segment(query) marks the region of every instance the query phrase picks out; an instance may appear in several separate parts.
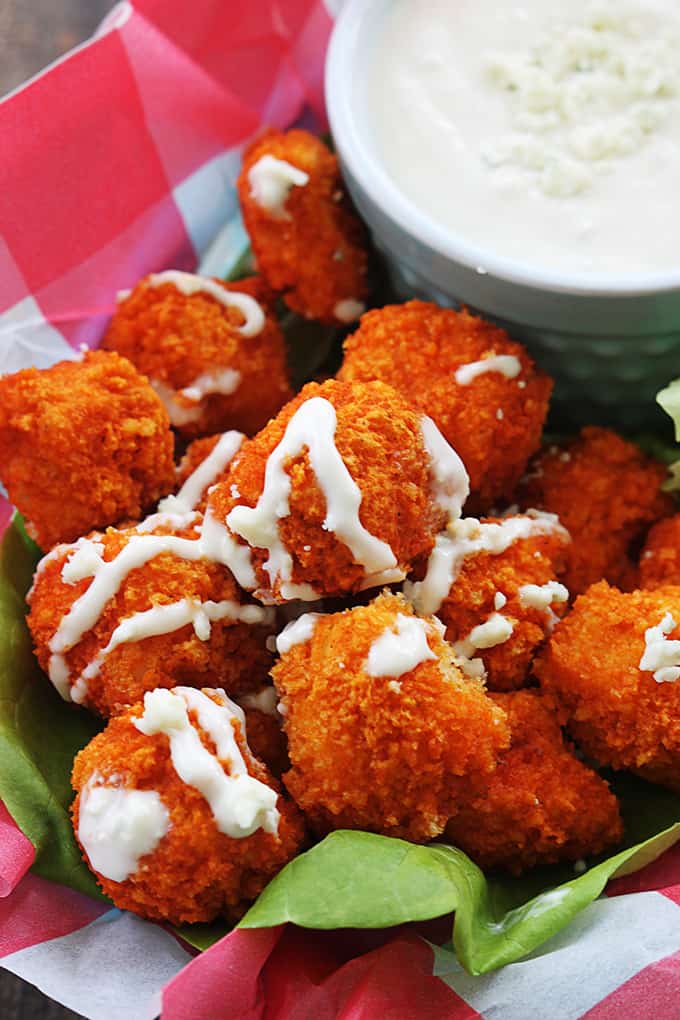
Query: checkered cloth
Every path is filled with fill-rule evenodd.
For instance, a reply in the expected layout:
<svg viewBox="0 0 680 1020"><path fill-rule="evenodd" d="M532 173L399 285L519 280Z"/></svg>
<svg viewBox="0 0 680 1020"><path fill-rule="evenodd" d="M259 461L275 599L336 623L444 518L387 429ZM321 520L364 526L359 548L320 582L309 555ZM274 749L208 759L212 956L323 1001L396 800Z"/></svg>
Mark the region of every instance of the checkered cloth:
<svg viewBox="0 0 680 1020"><path fill-rule="evenodd" d="M285 127L308 106L323 123L322 70L331 17L321 0L139 0L116 7L95 38L0 104L0 373L72 357L81 344L96 345L112 310L116 291L131 286L144 273L169 267L193 270L236 209L234 182L243 145L264 122ZM680 1013L680 849L675 849L637 875L610 883L608 896L591 905L567 929L524 960L483 978L466 975L432 929L412 925L398 931L309 933L298 929L238 930L197 957L164 929L31 875L33 848L0 804L0 963L69 1007L96 1020L145 1020L163 1010L164 1020L389 1020L467 1020L478 1016L494 1020L616 1020L675 1020ZM7 505L0 507L0 531L8 517Z"/></svg>

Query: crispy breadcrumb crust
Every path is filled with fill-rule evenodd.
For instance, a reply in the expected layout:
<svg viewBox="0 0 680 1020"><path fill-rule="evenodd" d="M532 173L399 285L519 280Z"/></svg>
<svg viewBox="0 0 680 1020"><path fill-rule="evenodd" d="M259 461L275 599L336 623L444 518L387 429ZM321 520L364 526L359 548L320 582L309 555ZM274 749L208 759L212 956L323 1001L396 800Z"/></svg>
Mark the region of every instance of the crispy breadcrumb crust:
<svg viewBox="0 0 680 1020"><path fill-rule="evenodd" d="M271 673L284 705L284 727L288 736L291 770L283 776L288 789L317 832L340 828L362 829L423 843L441 833L448 819L487 784L500 752L508 746L508 730L503 712L491 702L479 681L464 678L455 664L450 647L432 625L426 639L437 659L427 660L397 678L369 676L363 669L372 643L388 628L393 629L398 614L414 616L412 608L401 596L384 593L368 605L318 619L311 640L296 645L279 659Z"/></svg>
<svg viewBox="0 0 680 1020"><path fill-rule="evenodd" d="M118 645L104 658L99 674L88 681L84 706L105 717L117 714L127 706L141 700L147 690L178 685L223 687L231 697L260 687L273 660L265 645L271 626L256 625L225 619L212 622L208 641L199 640L191 624L172 632ZM229 600L245 605L248 601L226 568L205 559L190 561L165 552L129 572L116 595L107 604L93 628L65 655L71 674L71 685L107 644L116 626L133 614L188 598L202 602ZM89 577L69 585L61 579L61 571L73 547L65 547L61 553L47 560L37 574L29 599L30 611L27 620L40 666L47 672L51 653L49 643L64 616L93 581ZM108 562L114 558L137 532L132 528L120 531L114 529L92 536L104 546L103 558ZM199 537L192 527L176 532L160 526L147 534L169 534L194 540Z"/></svg>
<svg viewBox="0 0 680 1020"><path fill-rule="evenodd" d="M511 340L504 330L464 310L456 311L418 300L366 312L357 331L344 342L345 357L338 379L364 381L378 379L393 386L433 420L464 462L470 476L471 496L465 511L470 514L488 512L492 506L510 498L531 454L538 448L553 384L550 378L538 370L524 348ZM518 358L523 369L518 377L512 380L497 372L482 373L467 386L456 382L456 369L491 355L511 355Z"/></svg>
<svg viewBox="0 0 680 1020"><path fill-rule="evenodd" d="M336 314L336 306L343 301L363 302L367 295L367 257L365 229L354 211L341 179L337 158L320 139L303 130L295 129L284 133L271 130L258 138L246 150L237 186L244 220L260 272L274 291L281 292L288 307L306 317L330 323L346 321ZM252 196L248 172L262 157L268 155L291 164L309 175L309 180L304 186L292 187L285 202L286 218L278 217L258 204Z"/></svg>
<svg viewBox="0 0 680 1020"><path fill-rule="evenodd" d="M523 606L520 600L520 587L530 584L540 586L555 580L563 564L568 541L558 532L516 540L501 554L478 553L465 559L460 572L436 615L446 626L446 640L454 643L468 636L473 628L485 622L496 610L494 600L497 593L502 593L508 601L497 610L513 625L512 633L506 641L493 647L476 651L475 656L483 660L487 673L487 685L492 690L511 690L525 686L533 657L545 640L553 621L550 611ZM554 604L551 611L560 617L566 608L563 604ZM491 523L500 523L500 519L486 519Z"/></svg>
<svg viewBox="0 0 680 1020"><path fill-rule="evenodd" d="M610 430L597 427L585 427L577 438L562 445L553 445L538 454L518 491L518 502L522 508L535 507L557 514L573 539L563 580L573 596L582 593L592 584L604 578L619 587L635 583L635 546L652 523L672 512L674 504L670 496L661 492L659 487L668 474L665 466L649 458L636 446Z"/></svg>
<svg viewBox="0 0 680 1020"><path fill-rule="evenodd" d="M99 885L119 909L127 909L150 919L178 924L210 921L221 914L235 922L267 883L300 850L305 830L295 805L279 795L277 805L280 815L278 836L259 830L241 840L219 833L208 803L197 790L181 781L171 762L168 737L164 734L148 736L137 730L130 720L143 716L141 702L116 718L75 757L71 782L78 795L71 808L74 831L78 837L80 792L95 771L105 778L115 776L127 788L157 791L170 815L170 827L154 851L141 858L137 872L124 882L115 882L94 871ZM251 775L278 791L278 785L261 762L251 755L243 734L236 723L237 740ZM215 748L200 730L203 742L214 754Z"/></svg>
<svg viewBox="0 0 680 1020"><path fill-rule="evenodd" d="M666 585L680 585L680 513L654 524L650 530L640 557L639 568L640 588L651 589Z"/></svg>
<svg viewBox="0 0 680 1020"><path fill-rule="evenodd" d="M317 396L330 401L338 417L334 443L363 495L359 514L362 525L373 535L390 545L400 567L406 570L416 558L429 555L436 534L445 523L445 514L432 500L428 457L423 444L420 417L392 388L381 383L352 384L329 380L322 384L309 383L258 436L244 444L231 463L229 475L210 492L207 509L222 523L235 505L255 506L262 492L268 458L283 437L289 421L304 402ZM287 462L287 471L291 479L290 514L278 521L281 538L293 559L292 582L311 584L320 596L342 595L360 590L365 579L365 568L355 563L349 548L324 527L327 512L325 500L305 451ZM252 557L260 589L269 597L283 602L277 585L272 592L271 580L262 567L268 556L265 550L254 549Z"/></svg>
<svg viewBox="0 0 680 1020"><path fill-rule="evenodd" d="M490 696L506 714L511 730L511 746L503 755L485 793L466 806L448 823L445 838L464 851L484 870L500 868L518 874L538 865L577 860L597 854L621 841L623 829L617 800L604 780L574 756L572 746L563 740L557 716L547 699L537 692L527 690Z"/></svg>
<svg viewBox="0 0 680 1020"><path fill-rule="evenodd" d="M257 277L229 283L215 279L225 290L247 294L258 301L266 315L264 328L257 336L245 337L238 332L244 316L237 308L227 308L207 293L183 294L171 282L152 287L145 276L118 305L102 343L103 347L124 354L152 381L161 383L173 390L176 403L190 411L197 406L178 392L204 374L227 368L240 372L240 382L232 394L207 394L200 402L201 413L198 419L175 425L180 436L193 437L234 429L253 435L292 397L288 374L284 338L270 307L271 295Z"/></svg>
<svg viewBox="0 0 680 1020"><path fill-rule="evenodd" d="M45 370L30 368L0 378L0 476L12 502L25 517L27 530L45 552L59 542L72 541L93 529L113 525L127 518L138 519L172 488L174 482L173 438L165 408L146 380L127 359L111 352L90 352L80 360L61 362Z"/></svg>
<svg viewBox="0 0 680 1020"><path fill-rule="evenodd" d="M645 651L645 630L658 625L667 612L680 622L680 587L669 586L650 591L622 592L601 581L577 599L572 610L558 626L534 667L543 689L555 697L567 721L569 731L588 756L602 764L635 772L680 792L680 682L657 682L651 672L640 670L639 664ZM676 640L680 637L677 628L669 637Z"/></svg>

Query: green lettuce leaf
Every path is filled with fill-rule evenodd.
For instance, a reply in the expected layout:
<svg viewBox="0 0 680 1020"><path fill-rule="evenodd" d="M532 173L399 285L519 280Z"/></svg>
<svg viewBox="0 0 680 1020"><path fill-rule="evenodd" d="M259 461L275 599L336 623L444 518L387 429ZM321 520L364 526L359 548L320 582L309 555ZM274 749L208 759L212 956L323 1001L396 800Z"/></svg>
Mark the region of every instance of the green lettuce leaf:
<svg viewBox="0 0 680 1020"><path fill-rule="evenodd" d="M680 442L680 379L676 379L657 394L656 401L666 413L670 416L673 421L675 429L675 437L676 441Z"/></svg>
<svg viewBox="0 0 680 1020"><path fill-rule="evenodd" d="M73 835L68 810L72 797L70 774L74 756L101 727L94 718L64 702L38 667L32 652L31 640L26 625L24 596L40 553L25 533L16 517L4 536L0 553L0 739L0 797L23 832L34 845L36 852L34 870L43 877L69 886L92 896L102 898L94 879L82 859Z"/></svg>
<svg viewBox="0 0 680 1020"><path fill-rule="evenodd" d="M607 859L592 862L588 871L578 877L570 865L541 869L523 878L487 877L460 851L440 843L425 847L362 832L338 831L290 863L269 885L241 922L244 927L265 927L290 921L307 928L381 928L455 913L453 943L459 959L471 974L483 973L521 958L563 927L600 893L609 878L643 867L680 838L680 797L627 775L610 777L622 804L627 836L627 847ZM68 814L71 799L70 774L73 758L102 725L82 710L63 702L36 665L26 624L24 598L39 554L16 518L4 537L0 556L0 797L36 849L35 871L46 878L102 898L74 840ZM188 925L176 930L181 937L201 951L228 933L228 924L220 922L209 925Z"/></svg>
<svg viewBox="0 0 680 1020"><path fill-rule="evenodd" d="M680 821L648 839L628 848L587 870L584 874L559 883L558 875L566 869L544 869L542 875L521 879L504 878L488 879L464 853L447 845L416 846L400 840L352 831L335 831L322 842L290 863L268 886L241 922L241 927L269 927L290 921L304 928L380 928L439 917L454 911L453 944L459 961L471 975L483 974L523 957L566 926L573 917L599 896L610 878L643 868L680 839ZM535 894L536 883L547 886Z"/></svg>

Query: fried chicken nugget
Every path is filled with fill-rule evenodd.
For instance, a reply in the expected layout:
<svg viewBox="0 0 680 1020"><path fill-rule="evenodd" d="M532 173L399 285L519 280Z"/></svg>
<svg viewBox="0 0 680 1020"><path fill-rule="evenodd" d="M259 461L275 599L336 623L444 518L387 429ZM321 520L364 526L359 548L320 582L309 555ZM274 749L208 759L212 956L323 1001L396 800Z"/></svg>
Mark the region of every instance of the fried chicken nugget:
<svg viewBox="0 0 680 1020"><path fill-rule="evenodd" d="M568 730L587 755L603 765L630 770L650 780L680 791L680 636L675 621L680 621L680 587L669 586L650 591L623 593L601 581L577 599L569 615L560 623L534 667L543 689L555 697L567 721Z"/></svg>
<svg viewBox="0 0 680 1020"><path fill-rule="evenodd" d="M634 546L643 536L650 524L672 512L674 504L670 496L659 491L667 473L665 467L645 456L639 448L608 429L587 426L575 440L562 445L552 445L538 455L518 491L518 501L522 508L535 507L557 514L574 539L567 560L567 567L562 579L573 596L585 591L589 585L603 579L619 586L635 584Z"/></svg>
<svg viewBox="0 0 680 1020"><path fill-rule="evenodd" d="M446 628L446 639L452 643L463 672L485 678L491 690L511 690L525 685L533 658L565 607L569 597L567 588L556 580L569 544L569 535L551 516L538 514L480 521L473 518L465 518L450 525L446 535L438 536L424 581L406 584L405 591L419 612L436 614Z"/></svg>
<svg viewBox="0 0 680 1020"><path fill-rule="evenodd" d="M366 312L357 331L344 342L345 358L337 377L346 381L380 380L393 386L433 419L449 443L458 451L470 476L471 497L465 511L473 515L488 511L501 500L508 502L531 454L538 448L553 384L550 378L538 370L524 348L511 340L505 331L465 310L457 311L420 301L404 303Z"/></svg>
<svg viewBox="0 0 680 1020"><path fill-rule="evenodd" d="M506 714L511 731L511 744L491 777L488 790L462 809L446 827L445 838L464 851L484 870L499 868L518 874L539 865L580 859L597 854L621 841L623 829L617 800L605 781L575 757L569 744L564 742L557 717L553 709L539 693L529 690L490 696Z"/></svg>
<svg viewBox="0 0 680 1020"><path fill-rule="evenodd" d="M28 621L39 662L63 698L82 704L107 718L142 698L146 690L183 683L191 686L220 685L236 696L261 686L273 658L266 648L266 638L272 632L273 612L249 603L226 568L203 557L198 536L202 518L197 514L192 523L177 528L161 514L134 528L96 533L69 546L58 546L40 562L30 596Z"/></svg>
<svg viewBox="0 0 680 1020"><path fill-rule="evenodd" d="M314 827L321 832L338 828L362 829L423 843L440 834L449 818L486 786L500 753L509 745L505 714L489 700L480 681L463 677L435 619L419 619L403 597L384 593L369 604L329 616L305 615L285 629L276 641L281 657L271 673L281 699L292 769L283 776L287 787Z"/></svg>
<svg viewBox="0 0 680 1020"><path fill-rule="evenodd" d="M320 139L303 130L296 129L287 132L269 131L256 140L245 152L242 169L237 185L243 216L260 272L274 291L281 292L286 305L304 317L331 323L348 323L356 320L365 308L367 292L367 256L365 231L345 192L336 157Z"/></svg>
<svg viewBox="0 0 680 1020"><path fill-rule="evenodd" d="M173 439L167 414L156 394L128 360L114 353L93 352L76 361L63 361L45 370L30 368L0 378L0 476L12 502L24 516L28 532L45 552L58 543L72 541L93 529L115 524L127 518L138 519L174 486Z"/></svg>
<svg viewBox="0 0 680 1020"><path fill-rule="evenodd" d="M116 718L75 757L72 780L77 795L72 808L74 830L85 859L101 887L119 909L128 909L150 919L178 924L210 921L221 914L235 922L268 882L300 849L304 832L298 810L280 795L276 782L248 748L243 712L220 691L179 688L149 692L143 701Z"/></svg>
<svg viewBox="0 0 680 1020"><path fill-rule="evenodd" d="M146 376L167 407L172 425L184 437L193 437L233 429L249 434L257 433L291 396L283 335L269 306L270 294L258 278L228 283L177 271L168 271L143 277L128 295L124 292L103 341L103 347L124 354Z"/></svg>
<svg viewBox="0 0 680 1020"><path fill-rule="evenodd" d="M232 462L227 478L211 489L206 516L205 536L215 535L215 557L221 556L242 586L266 602L311 601L323 596L342 595L402 580L415 558L429 555L436 533L458 514L467 493L467 476L459 457L443 440L433 423L415 412L392 388L381 383L353 384L330 380L322 384L309 383L263 431L243 446Z"/></svg>
<svg viewBox="0 0 680 1020"><path fill-rule="evenodd" d="M680 513L658 522L650 529L640 557L639 568L640 588L651 589L666 585L680 585Z"/></svg>

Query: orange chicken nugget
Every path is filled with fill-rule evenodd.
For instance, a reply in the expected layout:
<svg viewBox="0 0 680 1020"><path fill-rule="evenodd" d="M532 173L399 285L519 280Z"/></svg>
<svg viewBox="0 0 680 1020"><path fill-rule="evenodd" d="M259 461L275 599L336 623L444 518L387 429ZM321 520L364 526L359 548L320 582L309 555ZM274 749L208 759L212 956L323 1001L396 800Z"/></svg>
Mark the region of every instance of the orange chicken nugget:
<svg viewBox="0 0 680 1020"><path fill-rule="evenodd" d="M302 130L295 129L287 132L269 131L255 141L245 152L242 170L237 185L245 224L251 240L259 271L273 290L281 293L286 304L304 317L331 323L350 323L364 311L367 292L367 259L365 231L345 192L336 157L320 139Z"/></svg>
<svg viewBox="0 0 680 1020"><path fill-rule="evenodd" d="M156 394L128 360L114 353L95 352L85 354L82 360L60 362L47 370L28 369L0 378L0 476L12 501L25 518L29 533L45 552L57 543L72 541L89 531L140 517L173 487L173 439L167 414Z"/></svg>

